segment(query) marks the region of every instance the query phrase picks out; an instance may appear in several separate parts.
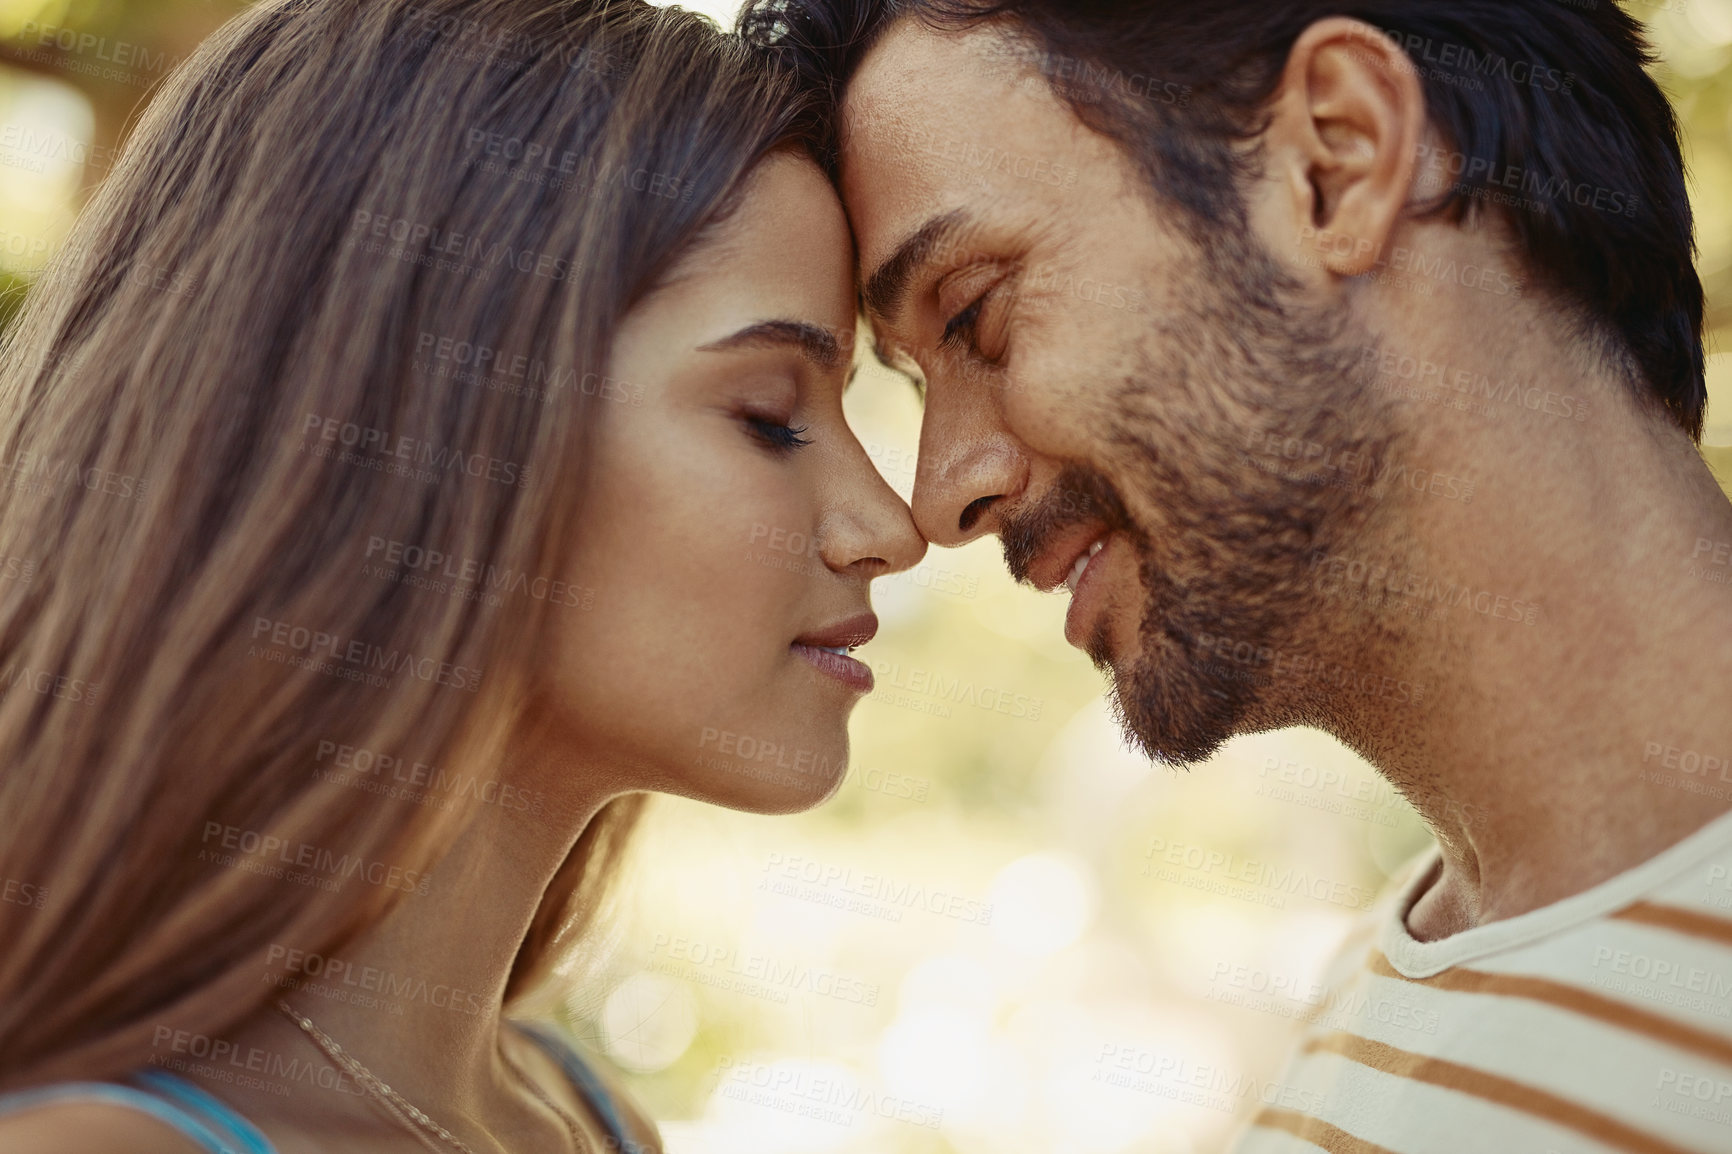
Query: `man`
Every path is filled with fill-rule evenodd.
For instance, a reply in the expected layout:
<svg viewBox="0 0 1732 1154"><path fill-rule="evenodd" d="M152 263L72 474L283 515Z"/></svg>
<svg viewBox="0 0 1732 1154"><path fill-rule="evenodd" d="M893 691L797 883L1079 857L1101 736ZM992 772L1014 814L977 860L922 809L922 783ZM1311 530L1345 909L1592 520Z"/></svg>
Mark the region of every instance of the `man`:
<svg viewBox="0 0 1732 1154"><path fill-rule="evenodd" d="M830 109L838 181L857 234L865 305L885 357L925 379L926 407L913 509L928 539L952 546L995 532L1018 579L1073 592L1065 634L1112 675L1114 703L1129 734L1156 759L1190 764L1238 734L1304 723L1326 729L1371 760L1424 815L1438 841L1343 958L1342 990L1418 1001L1443 1027L1421 1039L1379 1023L1308 1034L1287 1078L1316 1109L1266 1108L1243 1140L1246 1151L1732 1151L1732 571L1732 510L1697 451L1704 410L1701 297L1676 127L1634 21L1613 4L1517 0L1117 0L754 0L742 30L792 63Z"/></svg>

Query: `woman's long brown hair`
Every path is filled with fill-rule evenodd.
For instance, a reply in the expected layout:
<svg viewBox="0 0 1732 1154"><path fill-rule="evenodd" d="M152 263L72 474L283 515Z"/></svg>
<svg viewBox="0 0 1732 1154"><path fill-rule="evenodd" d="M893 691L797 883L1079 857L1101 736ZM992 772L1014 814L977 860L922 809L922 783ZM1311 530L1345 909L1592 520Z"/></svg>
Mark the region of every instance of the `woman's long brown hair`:
<svg viewBox="0 0 1732 1154"><path fill-rule="evenodd" d="M163 1026L215 1036L257 1010L273 990L260 980L272 942L336 949L436 874L464 810L382 800L330 780L328 742L482 776L498 766L552 613L586 611L529 593L565 571L582 484L586 415L645 386L605 379L611 332L689 243L725 212L758 159L801 138L805 112L786 84L700 17L634 0L269 0L221 30L157 92L57 262L34 288L0 354L0 947L0 1087L115 1075L147 1063ZM614 801L579 837L513 967L509 999L532 990L592 905L636 806ZM384 578L392 542L541 581L491 604Z"/></svg>

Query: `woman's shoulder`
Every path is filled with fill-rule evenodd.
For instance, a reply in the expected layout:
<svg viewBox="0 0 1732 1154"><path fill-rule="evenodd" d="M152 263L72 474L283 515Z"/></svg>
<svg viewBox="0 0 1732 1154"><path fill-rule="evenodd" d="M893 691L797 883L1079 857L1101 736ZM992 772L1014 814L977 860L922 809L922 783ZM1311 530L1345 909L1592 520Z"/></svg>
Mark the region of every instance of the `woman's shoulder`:
<svg viewBox="0 0 1732 1154"><path fill-rule="evenodd" d="M633 1098L618 1081L617 1076L597 1063L591 1063L592 1073L612 1102L626 1142L621 1154L662 1154L661 1138L658 1127L638 1106Z"/></svg>
<svg viewBox="0 0 1732 1154"><path fill-rule="evenodd" d="M79 1081L51 1084L0 1095L0 1149L10 1154L42 1154L127 1151L143 1154L195 1154L204 1150L221 1154L274 1154L273 1146L263 1133L215 1097L164 1071L142 1069L123 1082Z"/></svg>
<svg viewBox="0 0 1732 1154"><path fill-rule="evenodd" d="M610 1129L617 1130L618 1154L663 1154L658 1128L637 1105L614 1073L602 1062L589 1059L561 1032L545 1024L519 1023L524 1033L539 1043L542 1049L561 1066L570 1087ZM611 1146L608 1154L616 1154Z"/></svg>
<svg viewBox="0 0 1732 1154"><path fill-rule="evenodd" d="M205 1149L170 1124L119 1101L92 1097L46 1098L18 1109L8 1109L6 1099L0 1096L0 1149L10 1154L200 1154Z"/></svg>

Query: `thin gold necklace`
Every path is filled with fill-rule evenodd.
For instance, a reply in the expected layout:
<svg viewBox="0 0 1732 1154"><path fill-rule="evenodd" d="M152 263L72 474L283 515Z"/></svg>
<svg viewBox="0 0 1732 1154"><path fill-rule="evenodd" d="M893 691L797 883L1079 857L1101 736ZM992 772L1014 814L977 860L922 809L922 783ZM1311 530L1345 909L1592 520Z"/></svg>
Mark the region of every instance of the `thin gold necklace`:
<svg viewBox="0 0 1732 1154"><path fill-rule="evenodd" d="M307 1017L298 1013L283 1000L278 1000L276 1004L280 1011L298 1026L328 1058L351 1075L357 1083L385 1107L395 1120L415 1134L426 1147L441 1152L441 1147L433 1141L435 1137L464 1154L476 1154L471 1148L400 1095L344 1050L340 1044L321 1030Z"/></svg>
<svg viewBox="0 0 1732 1154"><path fill-rule="evenodd" d="M436 1138L464 1154L476 1154L472 1149L380 1079L358 1060L346 1052L338 1042L320 1029L307 1017L297 1012L283 1000L277 1000L277 1008L299 1027L327 1057L351 1075L359 1085L383 1105L396 1121L412 1132L429 1148L438 1151L443 1149L431 1140ZM570 1133L575 1149L581 1151L587 1148L579 1124L534 1082L502 1046L501 1056L516 1078L560 1119Z"/></svg>

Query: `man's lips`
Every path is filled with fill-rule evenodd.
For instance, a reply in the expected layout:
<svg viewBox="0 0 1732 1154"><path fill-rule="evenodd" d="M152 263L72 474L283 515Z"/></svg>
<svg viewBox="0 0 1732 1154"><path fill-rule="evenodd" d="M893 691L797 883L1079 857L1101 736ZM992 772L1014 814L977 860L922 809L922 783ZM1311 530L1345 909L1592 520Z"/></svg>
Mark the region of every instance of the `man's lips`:
<svg viewBox="0 0 1732 1154"><path fill-rule="evenodd" d="M1077 569L1078 562L1086 559L1094 545L1104 541L1111 530L1099 520L1078 524L1054 534L1030 564L1025 578L1027 582L1043 592L1050 592L1065 584Z"/></svg>
<svg viewBox="0 0 1732 1154"><path fill-rule="evenodd" d="M1108 599L1102 571L1111 558L1108 550L1117 537L1104 537L1091 545L1077 560L1067 580L1071 593L1071 601L1065 621L1065 635L1068 642L1077 648L1088 651L1096 635L1096 629Z"/></svg>

